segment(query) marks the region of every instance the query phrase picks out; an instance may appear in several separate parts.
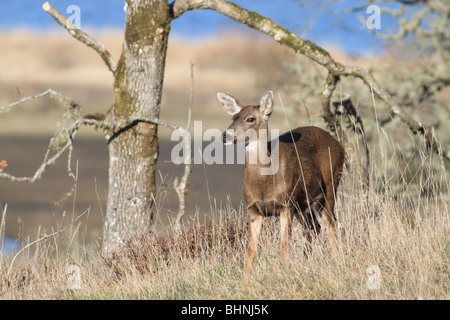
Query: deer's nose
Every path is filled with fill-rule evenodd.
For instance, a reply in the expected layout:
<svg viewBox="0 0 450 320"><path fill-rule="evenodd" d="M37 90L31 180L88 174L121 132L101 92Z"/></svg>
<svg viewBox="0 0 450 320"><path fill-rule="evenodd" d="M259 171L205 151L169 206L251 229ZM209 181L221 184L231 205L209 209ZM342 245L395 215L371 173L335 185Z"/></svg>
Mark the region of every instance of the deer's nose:
<svg viewBox="0 0 450 320"><path fill-rule="evenodd" d="M222 142L225 144L229 144L234 143L234 135L233 135L229 132L225 131L224 133L223 131L222 138Z"/></svg>

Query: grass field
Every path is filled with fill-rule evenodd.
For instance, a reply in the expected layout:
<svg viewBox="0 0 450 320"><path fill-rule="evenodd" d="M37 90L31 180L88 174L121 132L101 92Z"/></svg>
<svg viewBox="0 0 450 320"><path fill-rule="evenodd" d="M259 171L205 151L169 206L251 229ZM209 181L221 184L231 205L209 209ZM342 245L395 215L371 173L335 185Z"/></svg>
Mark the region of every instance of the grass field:
<svg viewBox="0 0 450 320"><path fill-rule="evenodd" d="M75 141L74 164L78 161L77 192L60 207L51 206L51 202L61 199L71 186L65 172L66 158L53 167L34 185L21 185L0 181L0 236L20 237L24 249L16 256L0 256L0 299L450 299L450 240L448 163L427 152L423 142L395 121L383 128L369 122L386 112L375 100L365 98L368 90L359 84L343 81L343 90L366 91L356 98L364 118L371 151L370 183L367 187L358 165L364 158L361 142L351 136L346 147L348 159L338 195L336 210L339 222L340 244L338 250L331 250L325 232L313 243L311 253L305 257L305 244L299 224L295 222L291 246L291 261L284 265L279 246L279 226L276 217L265 220L258 254L250 277L243 276L247 241L246 214L241 202L242 166L210 167L194 166L188 193L188 212L183 233L177 240L170 236L169 216L176 210L169 181L183 170L167 164L170 145L165 142L171 133L167 130L161 130L163 144L160 168L158 207L162 218L160 237L143 239L136 245L129 244L112 259L101 258L99 247L107 184L107 151L101 133L85 127ZM275 90L277 112L271 121L272 128L315 124L324 127L316 94L307 92L295 93L298 82L314 84L313 65L299 71L292 66L305 67L290 51L265 39L228 35L220 40L191 44L174 39L169 46L161 119L181 124L186 122L190 85L189 62L195 62L195 87L193 120L202 120L205 127L224 129L230 121L214 97L217 91L227 92L249 103L256 102L266 90ZM83 106L84 113L105 112L112 102L112 77L96 54L63 33L40 36L18 32L0 35L5 50L0 52L0 105L52 88L74 98ZM38 165L63 110L57 102L45 98L31 102L0 115L0 158L8 161L7 172L29 176ZM397 64L395 59L348 57L335 50L332 54L341 62L369 66L377 62ZM99 36L117 59L119 54L122 34L108 33ZM443 117L437 133L448 145L448 119ZM419 116L432 117L427 110L414 110ZM448 93L444 92L438 98L448 101ZM282 101L286 111L279 107Z"/></svg>
<svg viewBox="0 0 450 320"><path fill-rule="evenodd" d="M245 213L242 207L227 206L215 212L215 219L192 223L178 239L167 237L143 239L136 245L128 245L112 259L103 259L94 246L72 242L84 225L77 223L70 224L68 229L35 244L21 253L12 266L12 257L0 260L0 294L3 299L382 299L450 299L450 237L448 196L439 190L448 188L448 182L440 177L429 177L426 172L419 172L420 179L435 182L435 191L424 194L424 190L407 189L400 194L390 188L390 184L379 180L366 195L350 174L345 174L338 200L337 210L341 236L339 249L332 251L324 233L313 243L311 255L305 256L305 244L299 224L295 222L291 246L291 260L287 265L282 262L279 246L279 226L276 218L267 218L264 223L260 246L251 277L245 277L243 271L246 252L246 224ZM378 277L375 282L368 282L372 276ZM73 273L74 267L79 271L79 277Z"/></svg>

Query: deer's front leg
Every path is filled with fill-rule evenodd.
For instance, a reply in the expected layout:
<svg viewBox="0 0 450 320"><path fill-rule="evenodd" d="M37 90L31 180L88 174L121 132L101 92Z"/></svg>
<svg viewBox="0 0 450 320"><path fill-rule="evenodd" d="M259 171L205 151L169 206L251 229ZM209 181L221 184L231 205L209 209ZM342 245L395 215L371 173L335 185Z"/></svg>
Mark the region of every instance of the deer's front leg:
<svg viewBox="0 0 450 320"><path fill-rule="evenodd" d="M259 214L256 210L249 208L248 211L248 217L249 233L248 238L249 242L248 247L248 253L246 270L246 274L250 274L254 258L257 251L257 244L263 220L263 216Z"/></svg>
<svg viewBox="0 0 450 320"><path fill-rule="evenodd" d="M291 229L292 218L294 213L292 209L288 208L284 208L280 213L280 217L281 237L281 249L284 261L287 262L289 261L289 242L291 235L292 231L291 233L292 227Z"/></svg>

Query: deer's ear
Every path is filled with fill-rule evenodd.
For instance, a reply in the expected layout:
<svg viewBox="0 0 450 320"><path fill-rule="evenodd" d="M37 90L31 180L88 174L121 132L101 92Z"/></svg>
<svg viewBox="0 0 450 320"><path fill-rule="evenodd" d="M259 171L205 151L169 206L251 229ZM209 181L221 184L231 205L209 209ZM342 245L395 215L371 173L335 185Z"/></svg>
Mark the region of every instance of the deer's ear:
<svg viewBox="0 0 450 320"><path fill-rule="evenodd" d="M219 101L220 102L221 102L225 110L228 114L233 115L237 114L242 108L239 101L238 101L233 97L224 93L217 93L217 97Z"/></svg>
<svg viewBox="0 0 450 320"><path fill-rule="evenodd" d="M262 97L260 101L260 111L268 118L271 114L273 110L273 92L271 91L267 91Z"/></svg>

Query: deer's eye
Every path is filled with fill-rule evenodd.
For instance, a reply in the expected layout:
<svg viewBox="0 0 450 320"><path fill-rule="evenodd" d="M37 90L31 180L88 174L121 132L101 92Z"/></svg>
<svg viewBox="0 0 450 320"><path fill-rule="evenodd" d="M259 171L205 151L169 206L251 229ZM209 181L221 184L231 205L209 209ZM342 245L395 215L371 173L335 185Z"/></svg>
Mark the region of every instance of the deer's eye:
<svg viewBox="0 0 450 320"><path fill-rule="evenodd" d="M249 123L254 123L256 119L254 117L250 117L246 119L246 122Z"/></svg>

